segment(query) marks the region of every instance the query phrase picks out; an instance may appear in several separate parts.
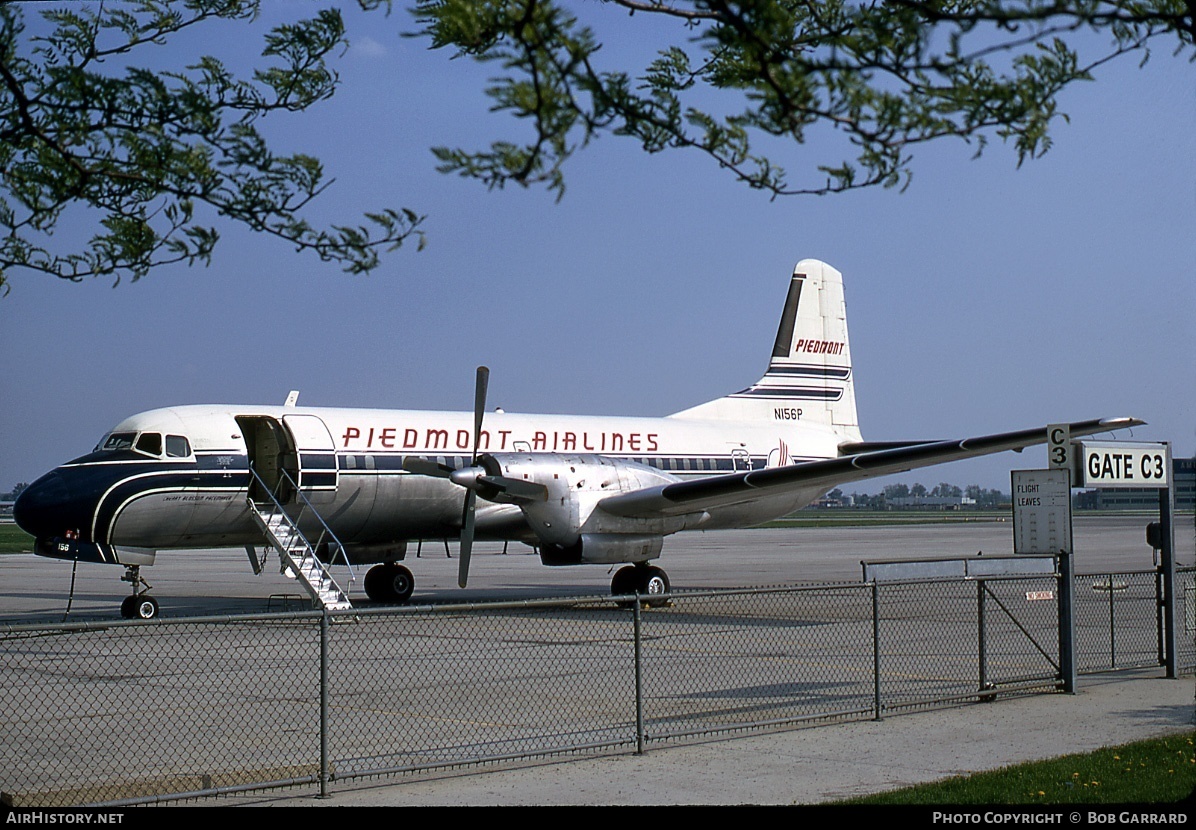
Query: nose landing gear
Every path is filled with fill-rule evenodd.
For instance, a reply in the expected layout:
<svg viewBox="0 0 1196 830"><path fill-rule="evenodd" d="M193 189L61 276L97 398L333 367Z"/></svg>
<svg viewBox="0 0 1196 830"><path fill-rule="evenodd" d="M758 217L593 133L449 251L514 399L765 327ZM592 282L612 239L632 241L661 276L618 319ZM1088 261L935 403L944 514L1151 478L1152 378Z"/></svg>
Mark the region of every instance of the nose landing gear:
<svg viewBox="0 0 1196 830"><path fill-rule="evenodd" d="M120 579L133 585L133 595L121 602L121 616L126 619L141 619L148 620L156 617L159 612L159 602L147 593L153 587L140 576L139 565L127 565L126 572Z"/></svg>

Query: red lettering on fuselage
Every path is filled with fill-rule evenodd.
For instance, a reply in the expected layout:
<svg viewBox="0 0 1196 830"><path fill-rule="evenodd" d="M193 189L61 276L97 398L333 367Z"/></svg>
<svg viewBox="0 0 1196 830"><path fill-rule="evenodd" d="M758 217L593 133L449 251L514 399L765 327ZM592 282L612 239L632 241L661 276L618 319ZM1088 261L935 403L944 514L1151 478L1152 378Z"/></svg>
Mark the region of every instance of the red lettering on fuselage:
<svg viewBox="0 0 1196 830"><path fill-rule="evenodd" d="M516 435L512 429L497 430L497 445L493 451L510 451L519 443L529 444L535 452L570 452L653 453L659 450L659 433L589 431L575 432L570 430L554 431L535 430L529 439ZM341 448L346 450L397 449L425 452L451 450L468 451L472 449L473 434L467 429L455 428L451 430L437 427L417 428L411 427L403 428L400 441L399 427L374 425L369 427L347 426L343 428ZM483 429L479 435L479 450L491 451L491 433Z"/></svg>

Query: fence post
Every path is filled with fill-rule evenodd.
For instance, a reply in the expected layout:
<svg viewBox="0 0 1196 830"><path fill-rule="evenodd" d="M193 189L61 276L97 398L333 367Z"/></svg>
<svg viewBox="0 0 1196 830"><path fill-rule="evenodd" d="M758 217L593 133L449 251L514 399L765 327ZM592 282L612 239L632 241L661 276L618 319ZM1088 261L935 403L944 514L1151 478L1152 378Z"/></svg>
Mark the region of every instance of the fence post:
<svg viewBox="0 0 1196 830"><path fill-rule="evenodd" d="M977 612L978 634L978 664L979 668L978 687L981 692L987 688L987 636L986 617L985 584L984 580L977 580Z"/></svg>
<svg viewBox="0 0 1196 830"><path fill-rule="evenodd" d="M1160 522L1162 526L1162 562L1164 637L1164 643L1166 662L1166 677L1173 679L1178 678L1178 655L1176 583L1175 540L1173 521L1174 517L1174 489L1172 485L1159 490L1159 500ZM1166 461L1168 472L1173 471L1171 445L1167 443Z"/></svg>
<svg viewBox="0 0 1196 830"><path fill-rule="evenodd" d="M1156 607L1155 620L1157 636L1157 661L1159 666L1165 666L1167 651L1166 645L1167 641L1166 627L1167 623L1166 615L1165 592L1163 569L1160 565L1156 565L1154 576L1154 586Z"/></svg>
<svg viewBox="0 0 1196 830"><path fill-rule="evenodd" d="M879 596L879 583L874 579L872 583L872 609L873 631L873 671L874 693L874 720L881 720L880 660Z"/></svg>
<svg viewBox="0 0 1196 830"><path fill-rule="evenodd" d="M319 678L320 716L319 715L320 751L319 771L320 789L319 798L328 798L329 766L329 685L328 680L329 670L328 665L329 659L330 619L328 611L324 609L320 619Z"/></svg>
<svg viewBox="0 0 1196 830"><path fill-rule="evenodd" d="M1060 678L1065 693L1075 694L1077 685L1077 670L1075 650L1075 625L1074 612L1075 578L1073 557L1070 551L1062 550L1058 555L1059 589L1058 615Z"/></svg>
<svg viewBox="0 0 1196 830"><path fill-rule="evenodd" d="M1110 668L1116 670L1116 620L1114 600L1114 575L1111 571L1107 576L1108 613L1109 629L1110 657Z"/></svg>
<svg viewBox="0 0 1196 830"><path fill-rule="evenodd" d="M636 754L641 756L644 752L644 732L642 682L642 665L640 596L637 589L635 596L636 600L633 606L634 679L635 689Z"/></svg>

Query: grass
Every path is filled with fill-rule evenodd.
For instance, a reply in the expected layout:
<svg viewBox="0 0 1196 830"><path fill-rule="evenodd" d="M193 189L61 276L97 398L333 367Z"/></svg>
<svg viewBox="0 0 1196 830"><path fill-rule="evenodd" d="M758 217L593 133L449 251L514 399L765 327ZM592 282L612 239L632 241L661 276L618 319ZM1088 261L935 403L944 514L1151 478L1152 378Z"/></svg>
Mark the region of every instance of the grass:
<svg viewBox="0 0 1196 830"><path fill-rule="evenodd" d="M0 524L0 554L7 553L15 553L32 552L34 539L14 524Z"/></svg>
<svg viewBox="0 0 1196 830"><path fill-rule="evenodd" d="M766 523L760 527L773 528L821 527L858 527L919 524L945 524L999 522L1011 521L1010 511L871 511L844 509L813 510L806 509L777 520Z"/></svg>
<svg viewBox="0 0 1196 830"><path fill-rule="evenodd" d="M1192 798L1196 788L1196 730L1184 734L1136 742L1081 755L1072 755L948 779L943 781L870 796L856 798L837 803L857 805L979 805L990 804L1031 805L1173 803Z"/></svg>

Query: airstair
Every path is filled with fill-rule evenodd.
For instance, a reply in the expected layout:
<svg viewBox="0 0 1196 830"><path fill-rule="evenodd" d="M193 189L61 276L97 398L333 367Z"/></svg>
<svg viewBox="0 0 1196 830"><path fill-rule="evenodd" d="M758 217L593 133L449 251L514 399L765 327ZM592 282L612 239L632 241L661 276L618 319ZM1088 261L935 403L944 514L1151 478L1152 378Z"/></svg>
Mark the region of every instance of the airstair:
<svg viewBox="0 0 1196 830"><path fill-rule="evenodd" d="M260 486L254 492L266 498L247 497L251 514L272 547L278 552L285 567L291 571L312 599L314 607L329 610L343 610L352 608L348 594L334 580L328 566L316 553L320 550L344 551L342 545L287 473L283 471L278 487L272 490L251 466L250 471ZM300 520L306 516L312 517L319 529L319 535L313 543L300 527ZM285 486L298 497L290 512L279 499L278 490Z"/></svg>

